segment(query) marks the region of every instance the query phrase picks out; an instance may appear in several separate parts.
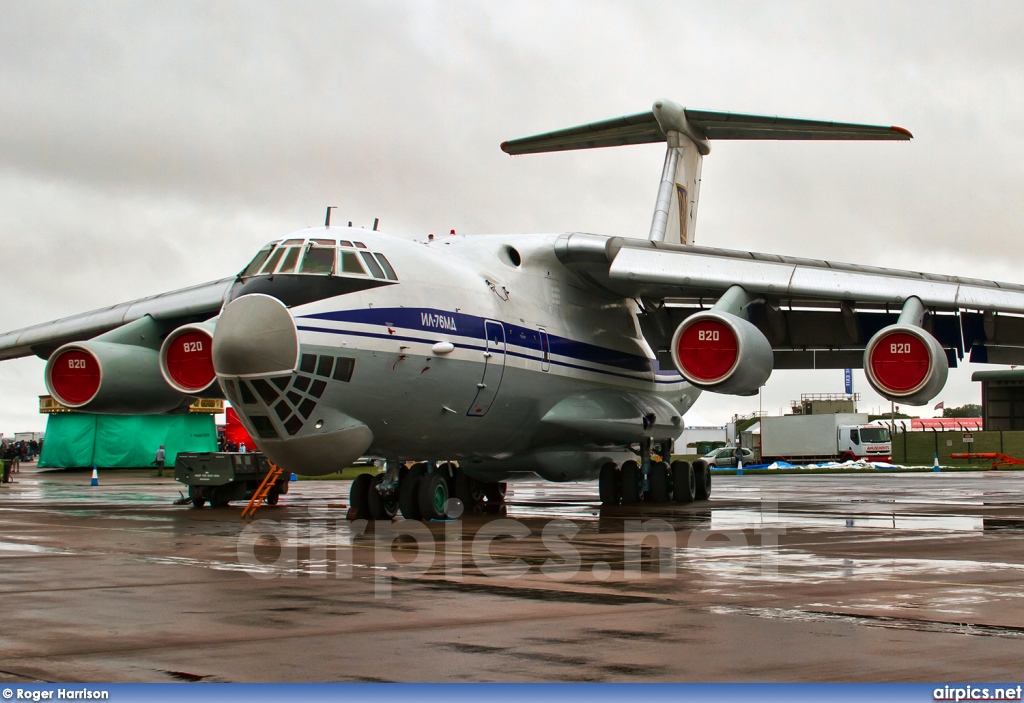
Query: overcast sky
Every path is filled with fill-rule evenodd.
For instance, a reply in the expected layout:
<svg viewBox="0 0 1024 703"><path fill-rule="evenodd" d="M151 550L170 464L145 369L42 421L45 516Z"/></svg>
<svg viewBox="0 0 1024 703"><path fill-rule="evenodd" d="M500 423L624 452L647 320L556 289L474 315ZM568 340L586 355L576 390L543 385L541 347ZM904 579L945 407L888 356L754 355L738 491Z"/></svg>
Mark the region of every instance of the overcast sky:
<svg viewBox="0 0 1024 703"><path fill-rule="evenodd" d="M582 231L646 237L664 151L658 145L509 158L498 149L505 139L642 111L662 96L689 107L897 125L915 133L912 143L715 142L704 163L697 242L710 245L1024 282L1020 246L1024 232L1024 2L1003 2L554 2L32 2L0 1L0 330L7 330L233 274L268 240L322 221L325 205L338 205L337 218L409 234L455 229L462 233ZM0 430L6 434L45 426L37 410L44 362L35 358L0 362ZM842 371L777 372L763 391L762 407L775 413L802 392L842 392ZM687 418L689 424L715 423L758 408L758 400L705 394ZM954 371L940 399L948 406L981 400L966 366ZM863 410L889 406L855 373Z"/></svg>

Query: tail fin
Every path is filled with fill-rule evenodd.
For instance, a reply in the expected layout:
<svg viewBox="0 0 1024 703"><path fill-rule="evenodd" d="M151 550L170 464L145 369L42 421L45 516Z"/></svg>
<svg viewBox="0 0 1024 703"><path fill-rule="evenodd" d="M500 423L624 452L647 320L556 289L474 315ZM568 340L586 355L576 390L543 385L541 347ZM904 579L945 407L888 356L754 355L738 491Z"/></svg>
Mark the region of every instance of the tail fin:
<svg viewBox="0 0 1024 703"><path fill-rule="evenodd" d="M710 152L709 139L864 140L910 140L911 132L899 127L854 124L687 109L665 99L655 102L651 111L505 142L500 146L507 154L514 155L660 142L667 142L667 150L653 218L649 234L649 240L691 244L694 240L702 158Z"/></svg>

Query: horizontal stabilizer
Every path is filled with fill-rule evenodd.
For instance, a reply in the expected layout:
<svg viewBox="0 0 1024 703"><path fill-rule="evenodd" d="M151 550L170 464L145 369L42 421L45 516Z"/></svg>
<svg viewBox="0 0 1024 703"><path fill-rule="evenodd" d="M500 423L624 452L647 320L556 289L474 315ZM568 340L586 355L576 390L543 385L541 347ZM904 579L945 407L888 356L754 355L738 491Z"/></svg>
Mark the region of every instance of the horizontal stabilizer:
<svg viewBox="0 0 1024 703"><path fill-rule="evenodd" d="M661 124L655 110L508 141L501 145L502 150L513 155L649 143L667 141L666 132L673 129L704 139L758 140L910 140L912 136L910 132L900 127L833 122L680 108L667 101L659 101L654 105L659 114L683 114L686 125ZM675 109L670 111L661 109L670 106Z"/></svg>

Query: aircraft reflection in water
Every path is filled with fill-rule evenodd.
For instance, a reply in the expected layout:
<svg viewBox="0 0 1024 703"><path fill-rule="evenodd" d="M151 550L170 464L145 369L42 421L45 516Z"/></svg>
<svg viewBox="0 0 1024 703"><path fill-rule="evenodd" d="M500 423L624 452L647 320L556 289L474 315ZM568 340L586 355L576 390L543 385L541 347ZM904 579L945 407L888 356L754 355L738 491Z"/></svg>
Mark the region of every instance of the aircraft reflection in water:
<svg viewBox="0 0 1024 703"><path fill-rule="evenodd" d="M603 504L707 500L712 480L703 462L666 464L686 413L701 392L754 395L775 369L862 368L880 395L905 404L925 404L943 388L948 368L969 352L973 361L1024 364L1023 319L1001 313L1024 313L1024 286L693 246L702 159L715 139L910 140L904 129L691 110L659 100L649 112L503 143L509 155L666 141L667 150L648 240L589 234L439 236L425 240L327 223L265 246L238 276L0 335L0 359L36 354L48 360L44 377L51 394L68 407L99 413L168 413L181 411L196 397L225 395L272 462L299 474L333 473L365 455L386 459L387 472L352 483L353 517L442 518L456 496L471 510L492 510L502 502L505 480L535 473L553 482L598 478Z"/></svg>

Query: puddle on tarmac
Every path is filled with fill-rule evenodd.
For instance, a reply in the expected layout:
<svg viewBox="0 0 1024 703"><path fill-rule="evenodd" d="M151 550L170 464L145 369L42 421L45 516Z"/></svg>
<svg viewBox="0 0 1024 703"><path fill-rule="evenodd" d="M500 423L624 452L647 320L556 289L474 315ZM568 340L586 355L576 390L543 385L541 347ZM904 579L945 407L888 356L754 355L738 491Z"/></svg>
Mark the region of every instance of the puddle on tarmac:
<svg viewBox="0 0 1024 703"><path fill-rule="evenodd" d="M835 530L840 529L880 529L916 531L967 532L981 531L986 526L982 517L960 516L904 515L898 513L869 515L826 515L811 513L782 512L735 509L711 510L711 530L719 531L767 528L794 528Z"/></svg>
<svg viewBox="0 0 1024 703"><path fill-rule="evenodd" d="M922 632L1024 639L1024 629L1010 626L986 625L884 616L866 615L805 610L738 606L711 606L708 611L716 614L727 615L743 615L761 618L793 620L805 622L836 623Z"/></svg>
<svg viewBox="0 0 1024 703"><path fill-rule="evenodd" d="M12 542L0 541L0 556L22 556L42 554L51 555L71 555L81 553L76 550L48 547L40 545L16 542Z"/></svg>

